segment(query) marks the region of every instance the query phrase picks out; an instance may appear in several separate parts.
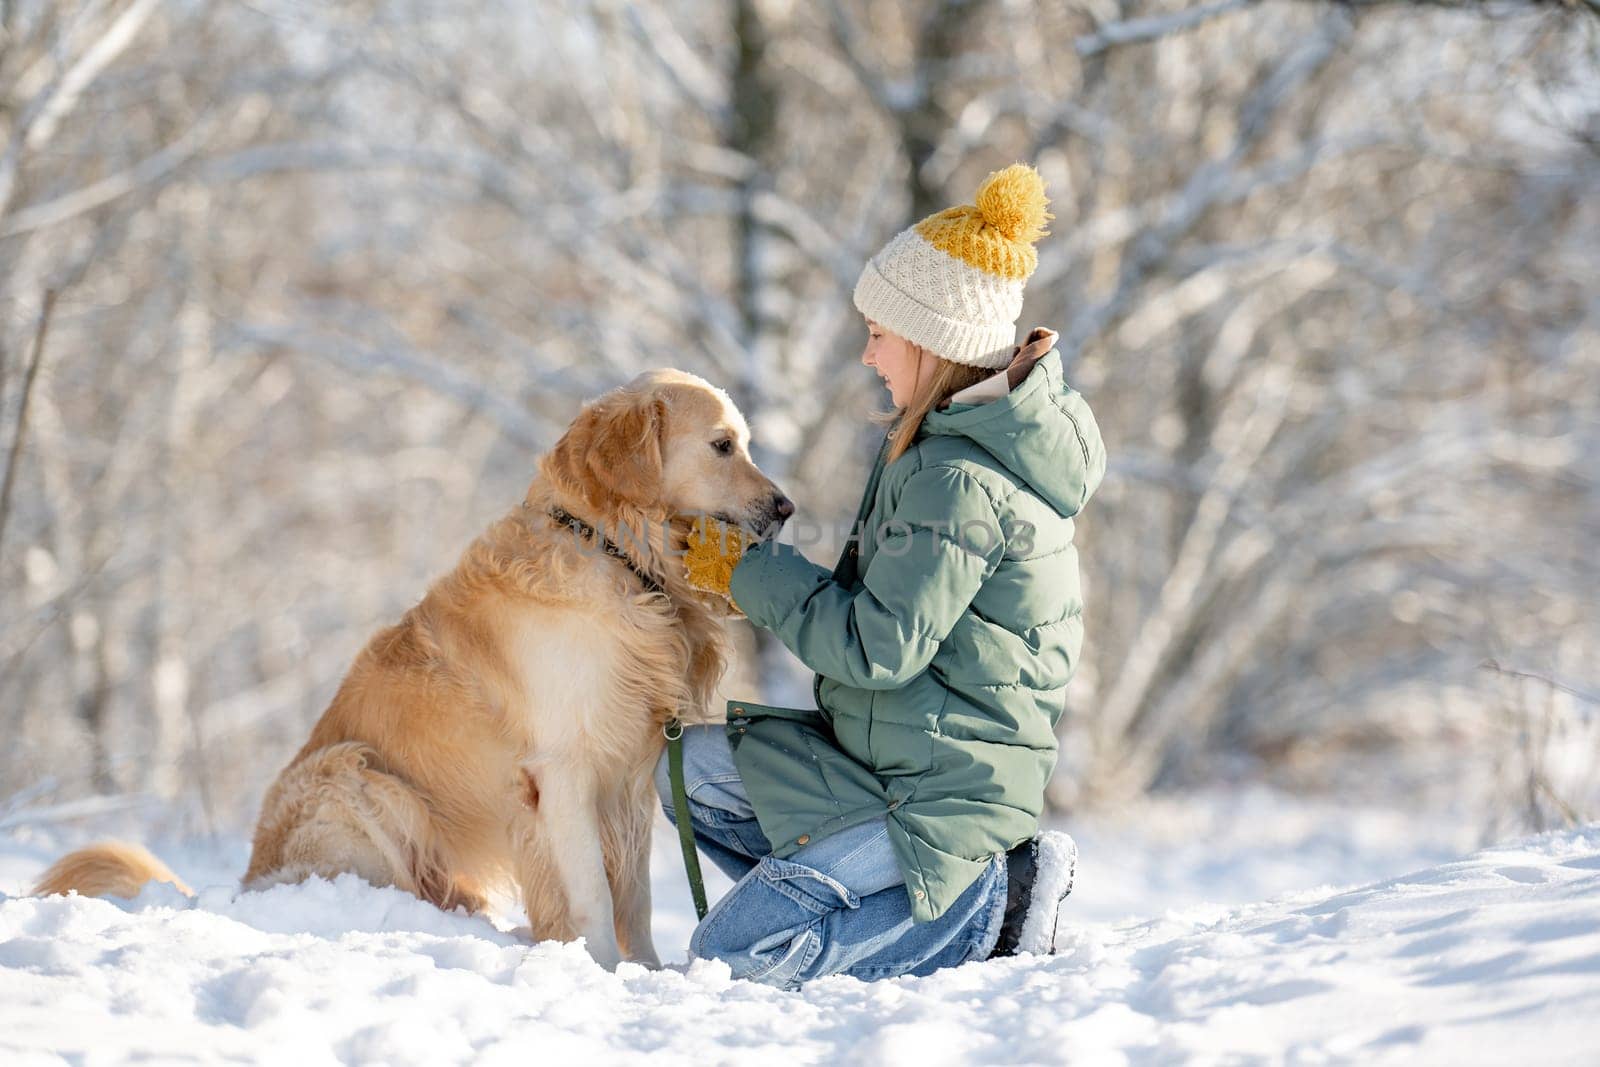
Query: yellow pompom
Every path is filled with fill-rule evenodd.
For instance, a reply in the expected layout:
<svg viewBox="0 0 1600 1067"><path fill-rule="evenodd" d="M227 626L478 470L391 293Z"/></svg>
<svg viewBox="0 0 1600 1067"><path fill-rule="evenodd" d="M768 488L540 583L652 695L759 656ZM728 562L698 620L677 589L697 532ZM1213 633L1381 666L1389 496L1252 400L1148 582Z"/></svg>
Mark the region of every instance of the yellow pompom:
<svg viewBox="0 0 1600 1067"><path fill-rule="evenodd" d="M975 202L985 222L993 227L1009 240L1031 244L1047 234L1043 224L1054 216L1047 211L1048 204L1043 180L1034 168L1026 164L1017 163L989 175L979 189Z"/></svg>

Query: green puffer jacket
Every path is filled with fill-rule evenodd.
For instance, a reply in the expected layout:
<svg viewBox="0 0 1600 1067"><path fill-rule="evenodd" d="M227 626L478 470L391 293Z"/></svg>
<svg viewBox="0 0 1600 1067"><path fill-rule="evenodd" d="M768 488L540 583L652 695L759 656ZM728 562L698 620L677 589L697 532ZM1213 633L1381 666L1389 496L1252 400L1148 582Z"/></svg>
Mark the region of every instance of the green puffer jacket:
<svg viewBox="0 0 1600 1067"><path fill-rule="evenodd" d="M971 885L994 855L1034 835L1057 752L1055 730L1083 640L1082 611L1073 519L1104 476L1106 453L1094 419L1083 397L1065 384L1059 350L1051 348L1008 395L980 404L955 403L927 415L910 449L886 467L887 437L875 463L855 522L859 532L831 572L809 562L791 546L768 540L750 546L732 573L730 596L752 623L772 630L815 674L815 710L728 700L728 729L735 760L763 831L781 858L810 841L885 814L916 922L937 918Z"/></svg>

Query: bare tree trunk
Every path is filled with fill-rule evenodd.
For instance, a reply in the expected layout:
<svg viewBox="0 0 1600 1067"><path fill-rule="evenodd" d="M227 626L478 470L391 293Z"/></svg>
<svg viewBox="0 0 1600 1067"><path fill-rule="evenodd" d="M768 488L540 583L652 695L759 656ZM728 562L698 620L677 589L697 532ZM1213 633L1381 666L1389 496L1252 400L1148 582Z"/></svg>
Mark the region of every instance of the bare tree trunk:
<svg viewBox="0 0 1600 1067"><path fill-rule="evenodd" d="M42 362L52 314L57 296L56 290L46 290L43 296L31 352L24 376L16 423L7 457L3 479L0 483L0 550L4 549L4 535L11 511L11 501L20 458L28 430L28 418L33 390Z"/></svg>
<svg viewBox="0 0 1600 1067"><path fill-rule="evenodd" d="M97 793L108 795L116 793L118 786L112 768L110 739L108 735L108 716L111 702L112 678L107 641L100 613L96 610L84 610L72 619L69 627L80 665L76 714L87 736L90 751L89 768L91 785Z"/></svg>

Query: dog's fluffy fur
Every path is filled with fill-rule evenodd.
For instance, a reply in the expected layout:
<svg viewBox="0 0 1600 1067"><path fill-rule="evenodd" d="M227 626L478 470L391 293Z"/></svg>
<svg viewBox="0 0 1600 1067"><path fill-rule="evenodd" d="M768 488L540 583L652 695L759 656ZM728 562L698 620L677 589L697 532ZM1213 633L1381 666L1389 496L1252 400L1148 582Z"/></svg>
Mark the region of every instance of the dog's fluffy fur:
<svg viewBox="0 0 1600 1067"><path fill-rule="evenodd" d="M519 890L536 939L585 937L591 954L608 966L623 958L656 964L650 931L648 845L655 804L651 773L667 718L708 721L713 692L727 665L726 601L687 586L679 557L693 515L713 513L758 535L793 511L781 492L750 460L745 420L724 393L686 372L655 370L589 403L545 456L523 504L492 524L398 624L378 631L359 655L306 743L267 791L255 833L245 889L352 871L375 884L399 886L444 908L480 909L491 886L509 879ZM73 853L51 868L36 891L132 896L151 877L183 884L147 851L113 843ZM666 597L646 592L638 576L547 515L554 504L600 528L668 591Z"/></svg>
<svg viewBox="0 0 1600 1067"><path fill-rule="evenodd" d="M71 853L59 860L42 875L35 888L37 895L64 894L72 890L87 896L114 896L130 898L138 894L143 885L151 881L170 883L186 896L193 896L193 891L160 860L140 845L109 841L95 844Z"/></svg>

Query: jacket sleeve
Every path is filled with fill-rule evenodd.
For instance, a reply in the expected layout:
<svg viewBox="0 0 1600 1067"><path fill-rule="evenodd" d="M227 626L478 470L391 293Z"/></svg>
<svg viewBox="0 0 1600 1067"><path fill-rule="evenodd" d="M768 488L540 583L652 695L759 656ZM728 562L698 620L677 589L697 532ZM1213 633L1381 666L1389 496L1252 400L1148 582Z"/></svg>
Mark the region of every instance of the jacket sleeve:
<svg viewBox="0 0 1600 1067"><path fill-rule="evenodd" d="M854 594L790 546L764 540L749 548L733 571L729 595L753 624L772 630L809 669L857 688L896 689L924 670L1003 552L1003 532L986 491L969 475L953 468L937 467L917 471L906 481L893 514L878 522L876 550Z"/></svg>

